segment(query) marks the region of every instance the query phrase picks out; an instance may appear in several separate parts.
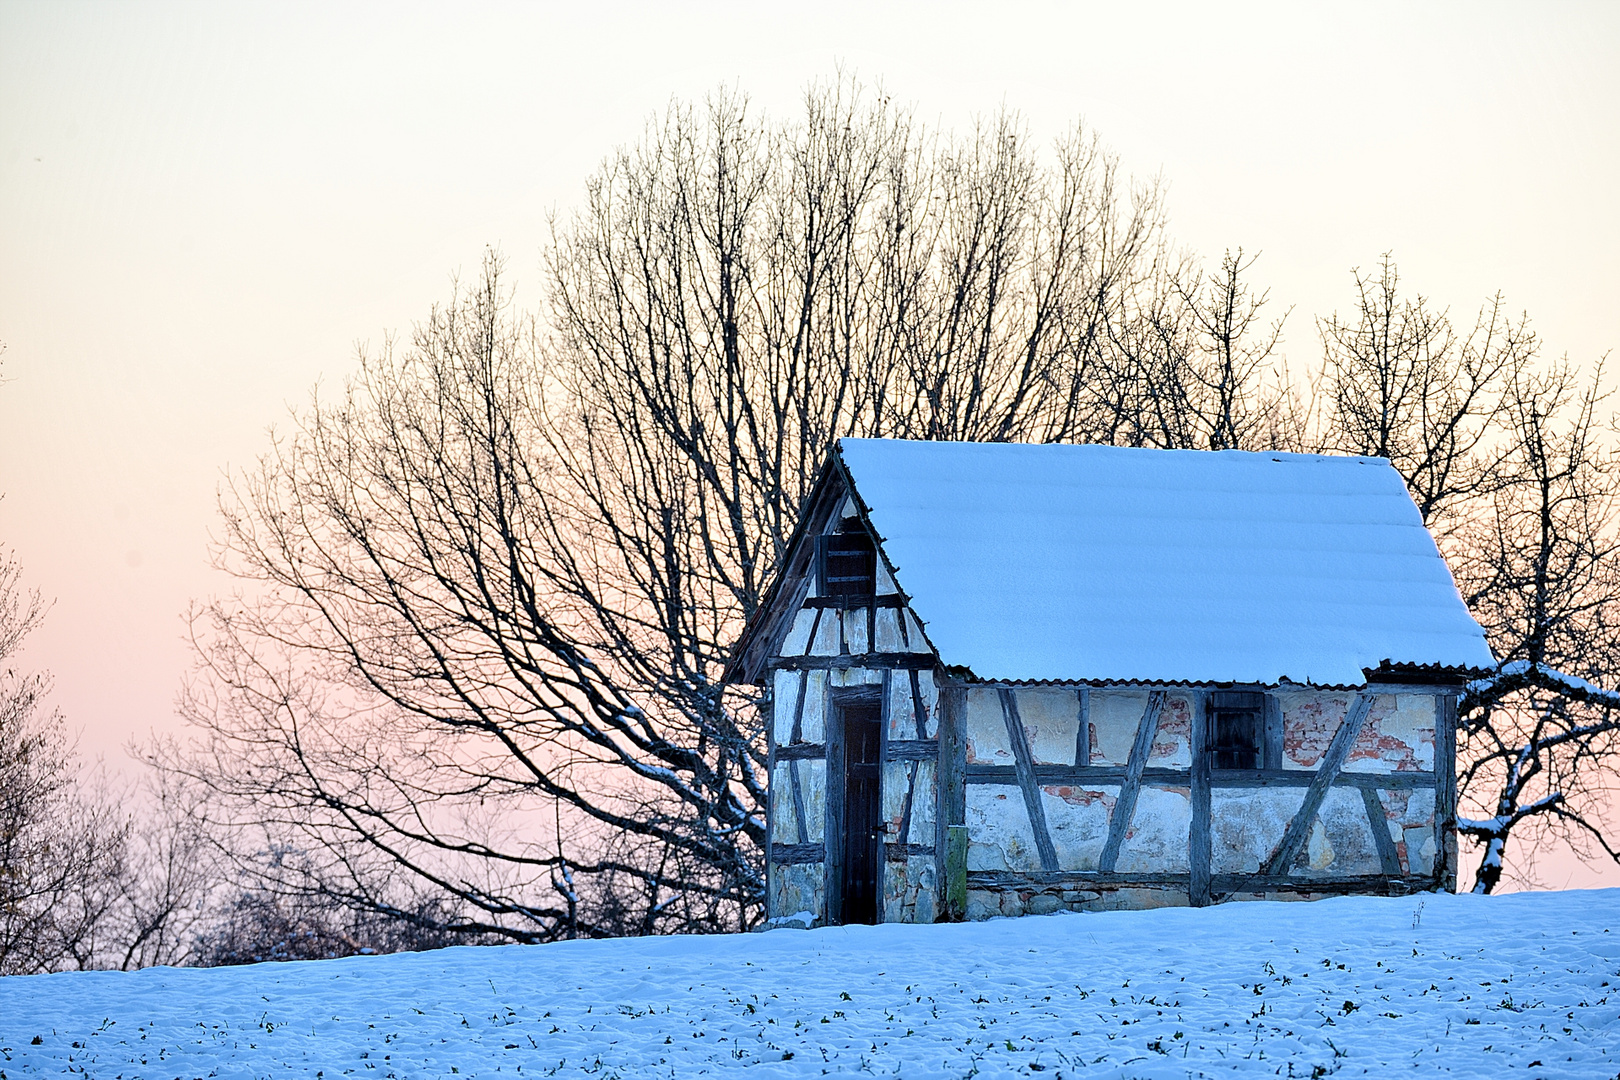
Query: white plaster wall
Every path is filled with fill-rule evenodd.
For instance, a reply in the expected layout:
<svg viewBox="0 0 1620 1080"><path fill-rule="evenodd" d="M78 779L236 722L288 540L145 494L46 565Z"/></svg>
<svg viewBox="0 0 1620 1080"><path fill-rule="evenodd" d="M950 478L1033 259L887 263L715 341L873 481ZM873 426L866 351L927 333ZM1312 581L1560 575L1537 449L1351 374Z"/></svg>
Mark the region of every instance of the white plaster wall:
<svg viewBox="0 0 1620 1080"><path fill-rule="evenodd" d="M896 669L889 682L888 737L914 742L920 738L936 738L940 732L940 718L938 714L938 692L933 684L933 672L917 672L917 694L922 700L923 717L922 734L917 729L917 712L910 682L910 672Z"/></svg>
<svg viewBox="0 0 1620 1080"><path fill-rule="evenodd" d="M1018 688L1015 692L1020 717L1035 763L1075 764L1079 719L1079 694L1077 690L1064 688Z"/></svg>
<svg viewBox="0 0 1620 1080"><path fill-rule="evenodd" d="M807 843L824 843L827 803L828 770L824 759L811 759L788 764L797 765L805 807ZM791 803L791 790L783 788L777 795L777 802L781 803L783 793Z"/></svg>
<svg viewBox="0 0 1620 1080"><path fill-rule="evenodd" d="M1148 761L1149 766L1168 768L1190 768L1191 762L1192 714L1200 699L1188 693L1173 691L1167 693L1164 706L1160 713Z"/></svg>
<svg viewBox="0 0 1620 1080"><path fill-rule="evenodd" d="M1061 870L1095 871L1109 831L1109 818L1117 802L1120 787L1102 785L1091 787L1064 785L1048 785L1041 789L1042 804Z"/></svg>
<svg viewBox="0 0 1620 1080"><path fill-rule="evenodd" d="M927 761L888 761L882 765L880 792L882 818L890 827L889 839L894 842L933 846L935 842L936 790L935 781L935 763ZM904 818L908 792L910 796L911 817L909 831L903 834L899 830Z"/></svg>
<svg viewBox="0 0 1620 1080"><path fill-rule="evenodd" d="M801 732L803 741L811 743L825 742L826 732L827 689L830 675L825 670L806 671L805 696L801 721Z"/></svg>
<svg viewBox="0 0 1620 1080"><path fill-rule="evenodd" d="M940 713L938 689L935 679L935 673L931 670L918 671L918 688L924 711L924 737L931 739L937 738L939 733L939 717ZM909 675L905 679L909 687Z"/></svg>
<svg viewBox="0 0 1620 1080"><path fill-rule="evenodd" d="M824 656L831 656L840 654L840 642L839 629L840 623L839 612L835 609L821 609L821 617L816 627L809 651L811 655Z"/></svg>
<svg viewBox="0 0 1620 1080"><path fill-rule="evenodd" d="M1134 813L1119 854L1116 867L1119 872L1168 873L1186 873L1189 869L1188 853L1191 819L1190 793L1185 789L1152 787L1144 785L1139 792Z"/></svg>
<svg viewBox="0 0 1620 1080"><path fill-rule="evenodd" d="M967 787L966 820L969 832L968 869L973 870L1035 871L1042 868L1021 790L1016 785L974 784Z"/></svg>
<svg viewBox="0 0 1620 1080"><path fill-rule="evenodd" d="M918 740L913 698L909 673L902 671L895 671L892 676L886 712L887 720L886 737L890 740Z"/></svg>
<svg viewBox="0 0 1620 1080"><path fill-rule="evenodd" d="M1114 765L1123 766L1127 764L1140 722L1148 702L1148 692L1143 690L1108 689L1094 690L1091 696L1089 714L1090 718L1091 764L1096 765Z"/></svg>
<svg viewBox="0 0 1620 1080"><path fill-rule="evenodd" d="M1432 872L1436 853L1434 830L1435 808L1433 789L1396 789L1379 792L1379 799L1384 808L1389 829L1405 873L1420 874Z"/></svg>
<svg viewBox="0 0 1620 1080"><path fill-rule="evenodd" d="M928 653L933 651L927 642L922 624L908 607L903 612L905 627L905 636L911 652Z"/></svg>
<svg viewBox="0 0 1620 1080"><path fill-rule="evenodd" d="M837 687L851 687L882 684L884 671L875 669L857 668L840 669L829 672L829 680L831 685Z"/></svg>
<svg viewBox="0 0 1620 1080"><path fill-rule="evenodd" d="M808 647L815 614L814 610L807 608L801 608L796 614L791 628L784 638L779 655L786 656L795 656L804 655Z"/></svg>
<svg viewBox="0 0 1620 1080"><path fill-rule="evenodd" d="M777 844L794 844L799 842L797 827L797 820L791 786L791 762L777 762L771 776L772 790L771 809L771 840Z"/></svg>
<svg viewBox="0 0 1620 1080"><path fill-rule="evenodd" d="M968 762L1001 765L1014 765L1015 761L998 692L993 688L969 687L966 693L965 720Z"/></svg>
<svg viewBox="0 0 1620 1080"><path fill-rule="evenodd" d="M1351 788L1330 788L1324 800L1294 869L1299 876L1377 875L1382 869L1362 796L1358 790Z"/></svg>
<svg viewBox="0 0 1620 1080"><path fill-rule="evenodd" d="M1215 789L1211 791L1211 871L1216 874L1237 873L1257 873L1283 835L1288 823L1303 803L1306 788Z"/></svg>
<svg viewBox="0 0 1620 1080"><path fill-rule="evenodd" d="M889 653L906 651L906 643L902 641L900 631L900 610L892 608L878 608L875 614L875 636L874 651Z"/></svg>
<svg viewBox="0 0 1620 1080"><path fill-rule="evenodd" d="M801 843L792 788L792 774L797 771L805 812L804 843L823 843L825 834L827 771L824 759L777 762L772 775L771 832L773 843L796 844Z"/></svg>
<svg viewBox="0 0 1620 1080"><path fill-rule="evenodd" d="M1383 773L1433 770L1435 758L1435 733L1439 698L1426 694L1385 694L1377 697L1345 763L1344 772Z"/></svg>
<svg viewBox="0 0 1620 1080"><path fill-rule="evenodd" d="M862 654L868 652L868 625L869 611L867 607L847 609L841 613L844 631L844 643L851 654Z"/></svg>
<svg viewBox="0 0 1620 1080"><path fill-rule="evenodd" d="M1276 692L1283 716L1284 738L1283 767L1289 769L1314 770L1319 764L1355 696L1353 693L1305 689L1301 690L1280 690Z"/></svg>
<svg viewBox="0 0 1620 1080"><path fill-rule="evenodd" d="M771 703L772 737L777 745L785 745L790 741L793 712L795 708L799 682L799 673L786 671L776 671L773 677Z"/></svg>

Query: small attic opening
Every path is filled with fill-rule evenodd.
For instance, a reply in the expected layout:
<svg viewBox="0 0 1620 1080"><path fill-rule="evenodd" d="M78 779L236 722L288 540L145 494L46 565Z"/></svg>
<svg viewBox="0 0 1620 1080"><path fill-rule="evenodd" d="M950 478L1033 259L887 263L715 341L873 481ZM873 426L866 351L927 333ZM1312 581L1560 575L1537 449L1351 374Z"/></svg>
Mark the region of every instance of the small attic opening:
<svg viewBox="0 0 1620 1080"><path fill-rule="evenodd" d="M820 539L819 577L824 596L870 596L876 593L876 552L872 537L856 519L845 519L837 532L823 535Z"/></svg>

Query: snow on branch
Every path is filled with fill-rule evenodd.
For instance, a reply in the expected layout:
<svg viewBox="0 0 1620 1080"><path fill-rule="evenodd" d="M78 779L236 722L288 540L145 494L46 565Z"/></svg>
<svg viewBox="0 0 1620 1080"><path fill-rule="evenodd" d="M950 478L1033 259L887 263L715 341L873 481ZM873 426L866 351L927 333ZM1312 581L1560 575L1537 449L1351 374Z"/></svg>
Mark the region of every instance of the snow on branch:
<svg viewBox="0 0 1620 1080"><path fill-rule="evenodd" d="M1465 685L1461 706L1464 713L1496 701L1517 690L1535 687L1603 708L1620 709L1620 692L1603 689L1588 681L1532 661L1514 661L1503 664L1492 674Z"/></svg>

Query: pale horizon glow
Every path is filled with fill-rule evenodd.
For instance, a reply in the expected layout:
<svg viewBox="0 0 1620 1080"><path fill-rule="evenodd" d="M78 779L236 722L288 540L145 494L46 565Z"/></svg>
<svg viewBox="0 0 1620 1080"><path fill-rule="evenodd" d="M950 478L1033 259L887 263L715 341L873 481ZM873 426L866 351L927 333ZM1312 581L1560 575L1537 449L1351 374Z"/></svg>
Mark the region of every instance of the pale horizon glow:
<svg viewBox="0 0 1620 1080"><path fill-rule="evenodd" d="M105 4L0 2L0 539L54 606L21 661L55 674L54 697L87 751L117 763L128 740L179 729L173 702L190 662L181 617L191 602L232 590L207 565L220 479L252 463L316 383L336 388L353 368L354 345L410 328L492 244L504 253L521 302L535 301L548 214L578 206L587 177L615 147L634 141L667 104L734 86L772 116L791 115L806 85L844 70L906 105L928 126L961 131L1005 104L1045 143L1084 118L1135 176L1168 183L1171 236L1209 260L1235 247L1261 255L1251 275L1287 320L1283 347L1292 370L1306 371L1320 355L1313 319L1352 303L1351 272L1392 251L1404 281L1464 322L1499 289L1513 312L1529 311L1545 349L1588 368L1620 343L1620 121L1620 5L1278 5L838 4L768 9L742 4L629 5ZM1561 862L1549 884L1620 883Z"/></svg>

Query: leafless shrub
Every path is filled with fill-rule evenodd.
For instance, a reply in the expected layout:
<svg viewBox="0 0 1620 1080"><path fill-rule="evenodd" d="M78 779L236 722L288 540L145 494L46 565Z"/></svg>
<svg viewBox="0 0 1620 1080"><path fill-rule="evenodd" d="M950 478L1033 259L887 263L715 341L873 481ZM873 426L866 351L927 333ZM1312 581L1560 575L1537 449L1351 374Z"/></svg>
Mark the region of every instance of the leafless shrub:
<svg viewBox="0 0 1620 1080"><path fill-rule="evenodd" d="M107 914L117 901L119 880L124 876L127 824L104 802L90 796L80 785L81 773L60 714L43 706L50 680L44 674L19 672L13 665L14 654L43 617L44 607L37 592L23 590L19 565L0 552L0 975L92 966Z"/></svg>

